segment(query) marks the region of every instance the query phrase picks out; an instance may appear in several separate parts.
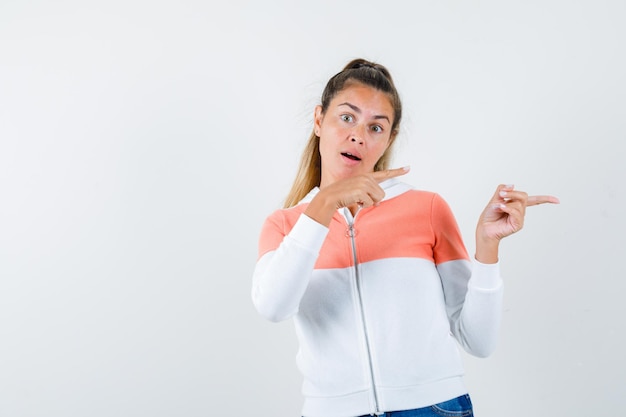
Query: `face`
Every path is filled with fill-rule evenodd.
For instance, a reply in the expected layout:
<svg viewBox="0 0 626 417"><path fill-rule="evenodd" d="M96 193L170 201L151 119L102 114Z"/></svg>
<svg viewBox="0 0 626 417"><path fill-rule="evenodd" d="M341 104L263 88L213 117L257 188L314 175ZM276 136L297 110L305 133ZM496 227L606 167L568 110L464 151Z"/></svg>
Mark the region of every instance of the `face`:
<svg viewBox="0 0 626 417"><path fill-rule="evenodd" d="M338 93L331 101L326 112L322 113L322 106L317 106L315 112L315 134L320 137L319 147L322 163L320 188L339 180L361 174L372 172L376 163L386 150L390 143L392 135L391 129L394 112L389 98L386 93L371 87L360 84L353 84Z"/></svg>

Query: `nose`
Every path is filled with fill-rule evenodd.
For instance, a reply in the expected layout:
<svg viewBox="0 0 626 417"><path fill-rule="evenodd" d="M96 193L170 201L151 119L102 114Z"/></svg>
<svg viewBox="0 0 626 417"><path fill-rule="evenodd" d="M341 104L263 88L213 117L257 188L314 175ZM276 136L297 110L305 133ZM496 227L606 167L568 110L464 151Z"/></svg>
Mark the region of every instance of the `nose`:
<svg viewBox="0 0 626 417"><path fill-rule="evenodd" d="M353 142L360 144L358 145L363 145L364 141L363 139L364 135L364 127L360 126L355 126L350 135L350 139L352 143Z"/></svg>
<svg viewBox="0 0 626 417"><path fill-rule="evenodd" d="M351 141L354 142L358 143L362 145L363 144L363 140L359 138L358 138L353 135L351 138Z"/></svg>

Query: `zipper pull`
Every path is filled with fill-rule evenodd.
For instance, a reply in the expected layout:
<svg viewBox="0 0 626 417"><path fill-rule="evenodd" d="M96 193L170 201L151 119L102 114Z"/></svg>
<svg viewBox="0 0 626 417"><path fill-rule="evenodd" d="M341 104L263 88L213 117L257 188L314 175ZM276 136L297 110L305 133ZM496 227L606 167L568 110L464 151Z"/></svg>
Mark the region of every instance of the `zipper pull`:
<svg viewBox="0 0 626 417"><path fill-rule="evenodd" d="M343 210L345 219L348 227L346 231L345 236L349 238L354 238L356 235L356 231L354 228L354 218L348 208L344 207Z"/></svg>

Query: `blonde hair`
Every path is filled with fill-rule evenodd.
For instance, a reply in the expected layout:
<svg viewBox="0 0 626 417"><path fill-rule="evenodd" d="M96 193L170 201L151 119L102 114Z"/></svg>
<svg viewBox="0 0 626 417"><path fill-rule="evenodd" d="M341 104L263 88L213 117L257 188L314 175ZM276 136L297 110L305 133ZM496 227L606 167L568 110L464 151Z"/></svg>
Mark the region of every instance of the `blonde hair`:
<svg viewBox="0 0 626 417"><path fill-rule="evenodd" d="M394 114L389 145L384 153L375 165L374 171L384 170L389 168L392 152L392 146L395 140L402 115L402 107L400 98L389 72L384 66L362 59L356 59L349 62L343 69L329 80L323 92L321 101L322 113L326 111L333 98L341 91L353 84L358 83L372 87L387 94L394 110ZM321 177L321 156L319 152L319 143L320 139L313 130L303 151L298 170L293 184L284 204L285 208L293 207L315 187L320 185Z"/></svg>

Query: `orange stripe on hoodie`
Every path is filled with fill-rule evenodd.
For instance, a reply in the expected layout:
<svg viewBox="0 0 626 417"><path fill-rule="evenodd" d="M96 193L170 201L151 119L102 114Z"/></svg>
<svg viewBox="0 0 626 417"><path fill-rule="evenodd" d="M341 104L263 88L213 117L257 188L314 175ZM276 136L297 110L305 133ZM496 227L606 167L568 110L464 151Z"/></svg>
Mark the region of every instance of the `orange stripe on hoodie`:
<svg viewBox="0 0 626 417"><path fill-rule="evenodd" d="M424 191L410 190L388 200L384 200L379 206L362 209L357 215L354 223L357 258L360 263L388 258L409 257L420 258L432 261L437 264L452 260L469 259L455 219L448 205L438 194ZM348 235L348 225L342 214L337 211L330 225L328 234L321 249L315 268L320 269L349 267L353 265L351 241ZM301 204L293 208L276 211L268 218L263 227L259 244L259 256L276 249L294 225L308 204Z"/></svg>

